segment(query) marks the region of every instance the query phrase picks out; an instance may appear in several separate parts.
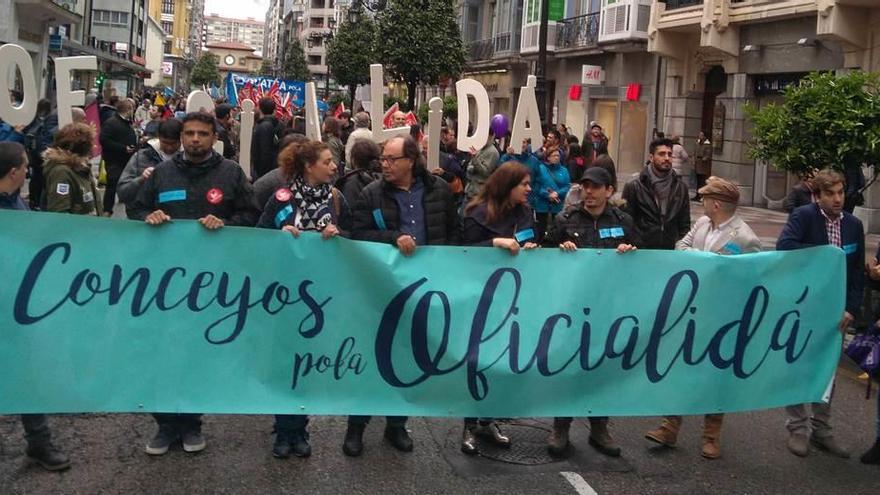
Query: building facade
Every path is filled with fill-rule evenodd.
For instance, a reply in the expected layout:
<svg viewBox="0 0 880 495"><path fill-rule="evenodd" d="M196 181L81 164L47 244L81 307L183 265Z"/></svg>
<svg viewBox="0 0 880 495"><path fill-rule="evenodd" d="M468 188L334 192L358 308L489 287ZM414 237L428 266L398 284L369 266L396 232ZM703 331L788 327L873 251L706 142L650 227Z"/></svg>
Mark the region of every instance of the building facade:
<svg viewBox="0 0 880 495"><path fill-rule="evenodd" d="M262 46L262 53L264 58L270 62L276 71L280 67L283 62L284 49L281 43L283 36L283 17L285 9L285 4L289 4L291 0L270 0L269 6L266 13L265 18L264 40Z"/></svg>
<svg viewBox="0 0 880 495"><path fill-rule="evenodd" d="M209 44L214 43L231 42L244 44L250 46L256 50L261 50L264 42L264 33L265 23L262 21L258 21L253 18L241 19L226 18L215 14L205 15L204 30L204 43Z"/></svg>
<svg viewBox="0 0 880 495"><path fill-rule="evenodd" d="M766 163L748 158L748 143L752 136L743 108L747 102L759 107L782 100L782 90L812 71L880 70L880 2L872 0L653 0L648 50L663 57L664 67L662 73L665 97L662 120L666 131L684 136L689 150L697 133L702 129L710 135L714 146L713 173L734 180L743 190L742 203L777 208L796 179ZM880 230L880 193L875 186L867 195L866 208L856 210L872 231Z"/></svg>
<svg viewBox="0 0 880 495"><path fill-rule="evenodd" d="M145 85L154 87L163 82L165 75L163 71L165 34L159 22L149 16L148 17L146 28L146 68L151 71L150 76L145 82Z"/></svg>
<svg viewBox="0 0 880 495"><path fill-rule="evenodd" d="M244 75L257 75L263 60L261 56L255 53L256 49L241 43L221 42L219 43L209 43L205 45L206 50L214 54L219 61L218 66L222 81L228 73L234 73Z"/></svg>
<svg viewBox="0 0 880 495"><path fill-rule="evenodd" d="M190 43L191 0L151 0L149 4L149 16L158 22L163 32L164 36L162 47L162 75L160 83L179 92L186 92L189 88L189 75L195 59L199 53L194 51Z"/></svg>
<svg viewBox="0 0 880 495"><path fill-rule="evenodd" d="M105 86L114 91L117 95L122 96L142 89L144 77L146 73L146 34L148 14L147 8L147 0L92 0L92 8L90 20L90 35L98 44L108 48L113 53L136 64L141 69L136 71L124 66L105 74Z"/></svg>

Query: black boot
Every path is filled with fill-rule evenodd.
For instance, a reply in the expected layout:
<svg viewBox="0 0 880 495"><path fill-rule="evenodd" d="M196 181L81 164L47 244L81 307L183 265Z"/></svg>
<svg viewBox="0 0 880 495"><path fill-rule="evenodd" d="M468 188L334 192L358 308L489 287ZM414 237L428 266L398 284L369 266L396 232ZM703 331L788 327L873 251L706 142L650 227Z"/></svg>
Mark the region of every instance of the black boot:
<svg viewBox="0 0 880 495"><path fill-rule="evenodd" d="M57 471L64 470L70 467L70 461L67 455L59 450L50 443L37 446L29 446L26 451L27 457L36 462L45 469L51 471Z"/></svg>
<svg viewBox="0 0 880 495"><path fill-rule="evenodd" d="M365 425L361 424L349 424L346 431L342 449L345 455L353 457L361 456L363 449L363 436Z"/></svg>
<svg viewBox="0 0 880 495"><path fill-rule="evenodd" d="M384 434L385 438L391 443L393 447L402 452L411 452L413 449L413 443L405 427L406 426L386 426Z"/></svg>
<svg viewBox="0 0 880 495"><path fill-rule="evenodd" d="M875 442L873 446L861 456L860 461L865 464L880 464L880 437Z"/></svg>

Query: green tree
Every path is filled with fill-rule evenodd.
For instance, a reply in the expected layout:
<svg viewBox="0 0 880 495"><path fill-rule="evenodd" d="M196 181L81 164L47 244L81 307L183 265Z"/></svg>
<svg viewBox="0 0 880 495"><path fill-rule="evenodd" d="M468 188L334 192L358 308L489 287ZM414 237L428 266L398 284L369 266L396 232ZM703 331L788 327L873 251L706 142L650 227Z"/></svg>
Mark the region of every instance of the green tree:
<svg viewBox="0 0 880 495"><path fill-rule="evenodd" d="M267 59L263 59L261 66L259 70L259 76L270 77L274 76L274 71L273 64Z"/></svg>
<svg viewBox="0 0 880 495"><path fill-rule="evenodd" d="M450 117L454 119L457 118L457 97L449 95L443 98L443 108L442 112L444 121ZM429 111L429 107L427 103L423 103L418 110L418 119L426 126L428 122Z"/></svg>
<svg viewBox="0 0 880 495"><path fill-rule="evenodd" d="M218 69L219 61L217 56L209 52L204 52L194 65L191 74L191 84L197 87L206 86L213 84L219 84L220 80L220 74Z"/></svg>
<svg viewBox="0 0 880 495"><path fill-rule="evenodd" d="M369 65L377 61L374 48L376 27L374 22L368 17L364 16L358 23L343 22L333 39L327 44L327 60L332 76L338 85L347 87L351 96L351 108L354 108L354 98L356 86L362 84L368 84L370 80Z"/></svg>
<svg viewBox="0 0 880 495"><path fill-rule="evenodd" d="M831 73L815 73L808 76L797 85L786 88L783 103L766 105L759 110L752 106L746 106L746 113L753 123L754 142L750 143L750 157L768 161L778 168L795 173L806 172L813 168L831 167L841 171L866 164L873 167L880 163L880 75L855 71L839 77Z"/></svg>
<svg viewBox="0 0 880 495"><path fill-rule="evenodd" d="M418 83L437 84L441 78L447 76L455 78L460 74L465 62L465 51L452 0L389 0L387 8L377 15L377 39L382 41L376 45L377 56L390 76L405 83L408 90L408 107L413 108Z"/></svg>
<svg viewBox="0 0 880 495"><path fill-rule="evenodd" d="M305 53L302 45L299 39L294 38L287 48L282 69L279 75L281 78L296 81L306 81L309 77L309 73L305 57Z"/></svg>

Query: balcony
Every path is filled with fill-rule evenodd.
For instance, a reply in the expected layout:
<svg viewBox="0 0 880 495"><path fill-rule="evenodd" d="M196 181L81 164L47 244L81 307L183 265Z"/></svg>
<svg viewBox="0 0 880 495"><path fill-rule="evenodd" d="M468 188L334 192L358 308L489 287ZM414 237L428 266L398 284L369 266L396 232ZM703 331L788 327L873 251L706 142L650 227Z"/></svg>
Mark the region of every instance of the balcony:
<svg viewBox="0 0 880 495"><path fill-rule="evenodd" d="M669 10L683 8L699 5L701 5L705 2L702 0L665 0L666 10Z"/></svg>
<svg viewBox="0 0 880 495"><path fill-rule="evenodd" d="M67 24L80 24L82 20L81 16L75 12L75 2L59 0L15 0L15 3L19 5L21 10L25 15L28 20L45 22L52 26L57 26Z"/></svg>
<svg viewBox="0 0 880 495"><path fill-rule="evenodd" d="M487 38L489 39L478 40L470 43L468 51L468 61L482 61L491 59L494 53L495 47L495 38Z"/></svg>
<svg viewBox="0 0 880 495"><path fill-rule="evenodd" d="M600 21L600 17L598 12L590 14L559 20L557 26L557 35L556 46L558 50L596 47L598 43Z"/></svg>
<svg viewBox="0 0 880 495"><path fill-rule="evenodd" d="M501 33L497 34L494 38L494 54L497 58L500 55L506 54L503 52L509 52L513 51L512 38L512 33L508 32L506 33Z"/></svg>

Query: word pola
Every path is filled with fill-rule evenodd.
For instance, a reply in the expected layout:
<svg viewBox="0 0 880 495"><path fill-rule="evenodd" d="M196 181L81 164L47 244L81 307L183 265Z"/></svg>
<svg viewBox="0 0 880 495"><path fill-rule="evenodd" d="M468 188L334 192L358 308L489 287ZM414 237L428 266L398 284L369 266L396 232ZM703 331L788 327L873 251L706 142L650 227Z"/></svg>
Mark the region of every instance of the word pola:
<svg viewBox="0 0 880 495"><path fill-rule="evenodd" d="M458 150L467 151L472 147L479 150L489 141L490 125L489 98L485 87L473 78L456 81L456 91L458 103ZM29 124L35 116L38 97L35 74L26 68L32 67L31 57L25 49L16 44L0 45L0 70L10 75L16 67L22 76L23 101L17 107L7 98L0 98L0 118L14 126ZM71 91L71 75L73 71L97 71L97 58L93 56L55 57L57 105L58 117L60 127L72 123L72 107L85 105L85 91ZM511 143L520 143L526 139L539 144L543 138L535 93L536 77L528 76L526 85L521 89L511 133ZM385 112L383 101L384 71L381 64L372 64L370 68L372 101L380 104L371 115L373 139L378 144L396 136L409 135L410 127L383 129L382 117ZM429 100L427 165L429 169L439 168L439 151L443 104L440 98L434 97ZM241 102L241 121L240 166L250 174L251 170L250 155L255 103L248 98ZM317 103L315 82L308 82L305 91L306 134L309 139L321 141L321 126ZM187 99L187 112L198 111L213 112L214 101L205 91L197 90L190 93ZM471 99L475 102L477 119L473 134L467 134ZM9 78L0 78L0 94L8 94L10 89Z"/></svg>

